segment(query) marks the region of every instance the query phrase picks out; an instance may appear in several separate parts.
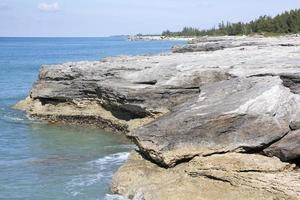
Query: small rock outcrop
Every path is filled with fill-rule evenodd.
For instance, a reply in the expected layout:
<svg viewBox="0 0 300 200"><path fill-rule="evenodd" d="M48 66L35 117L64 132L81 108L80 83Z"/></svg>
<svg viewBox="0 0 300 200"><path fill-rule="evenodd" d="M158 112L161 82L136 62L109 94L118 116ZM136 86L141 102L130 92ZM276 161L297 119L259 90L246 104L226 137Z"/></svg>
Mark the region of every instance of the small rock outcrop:
<svg viewBox="0 0 300 200"><path fill-rule="evenodd" d="M252 38L249 41L247 37L227 37L229 38L223 37L203 37L205 38L196 39L192 40L188 45L175 46L172 48L172 52L175 53L197 52L206 51L214 51L223 50L227 48L232 48L250 46L262 46L266 45L265 39L257 38L256 38L255 42Z"/></svg>

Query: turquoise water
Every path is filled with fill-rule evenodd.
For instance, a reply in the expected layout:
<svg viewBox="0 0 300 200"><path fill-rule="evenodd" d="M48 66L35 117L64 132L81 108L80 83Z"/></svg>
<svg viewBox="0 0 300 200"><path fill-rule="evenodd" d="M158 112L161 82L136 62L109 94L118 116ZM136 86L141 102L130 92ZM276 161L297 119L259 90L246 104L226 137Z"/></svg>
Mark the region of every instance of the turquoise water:
<svg viewBox="0 0 300 200"><path fill-rule="evenodd" d="M104 57L121 55L153 54L168 51L172 45L183 43L176 41L129 42L123 37L111 37L109 38L0 38L0 160L0 199L22 199L39 200L52 199L73 200L118 199L117 196L110 195L109 186L112 175L128 156L128 152L135 148L123 136L96 129L71 126L56 126L26 119L24 113L11 109L16 102L26 97L33 83L36 79L41 64L52 64L70 61L91 60L98 60Z"/></svg>

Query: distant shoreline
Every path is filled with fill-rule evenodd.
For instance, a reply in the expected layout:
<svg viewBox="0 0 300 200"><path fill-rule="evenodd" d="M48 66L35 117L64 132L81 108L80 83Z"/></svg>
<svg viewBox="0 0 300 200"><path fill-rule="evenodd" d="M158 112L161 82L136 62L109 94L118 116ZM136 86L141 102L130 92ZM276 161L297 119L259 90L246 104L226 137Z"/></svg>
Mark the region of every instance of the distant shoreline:
<svg viewBox="0 0 300 200"><path fill-rule="evenodd" d="M128 40L131 41L157 41L161 40L184 41L191 41L197 37L173 37L158 35L134 35L132 36L128 36Z"/></svg>

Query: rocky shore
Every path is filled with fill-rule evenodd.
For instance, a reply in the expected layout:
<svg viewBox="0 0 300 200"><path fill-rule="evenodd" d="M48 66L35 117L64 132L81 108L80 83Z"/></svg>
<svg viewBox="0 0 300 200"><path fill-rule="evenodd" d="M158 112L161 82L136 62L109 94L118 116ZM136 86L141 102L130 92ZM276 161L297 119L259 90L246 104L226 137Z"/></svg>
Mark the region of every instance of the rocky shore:
<svg viewBox="0 0 300 200"><path fill-rule="evenodd" d="M186 41L191 41L196 38L192 37L172 37L168 36L154 35L131 35L133 36L128 36L128 40L131 41L150 41L165 40Z"/></svg>
<svg viewBox="0 0 300 200"><path fill-rule="evenodd" d="M112 192L134 199L156 200L175 199L208 199L300 199L300 173L299 169L300 147L300 37L294 36L268 38L260 37L206 37L195 39L190 44L173 47L172 53L153 56L143 56L107 58L100 61L69 63L58 65L43 66L38 79L34 84L29 96L14 107L23 110L31 117L46 120L52 123L72 123L97 126L111 131L125 133L138 147L137 152L132 152L129 159L113 177Z"/></svg>

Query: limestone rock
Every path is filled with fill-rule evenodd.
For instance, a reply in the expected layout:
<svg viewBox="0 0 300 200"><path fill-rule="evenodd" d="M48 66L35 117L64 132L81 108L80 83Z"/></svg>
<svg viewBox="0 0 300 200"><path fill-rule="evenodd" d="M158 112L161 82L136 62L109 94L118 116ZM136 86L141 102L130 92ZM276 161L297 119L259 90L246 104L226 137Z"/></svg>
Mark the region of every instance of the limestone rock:
<svg viewBox="0 0 300 200"><path fill-rule="evenodd" d="M257 37L255 41L250 39L249 41L247 37L219 37L213 38L207 37L205 38L192 40L191 44L183 45L179 46L175 46L172 48L172 52L175 53L197 52L206 51L213 51L222 50L228 48L244 47L249 46L259 46L268 45L264 41L258 38Z"/></svg>
<svg viewBox="0 0 300 200"><path fill-rule="evenodd" d="M186 101L199 94L199 87L206 84L238 77L246 77L264 74L275 76L282 74L289 74L282 78L286 86L290 88L292 92L297 93L298 89L298 79L296 75L299 71L300 61L298 53L300 41L298 37L290 37L265 38L251 37L207 37L196 39L194 43L201 46L206 44L215 45L223 43L230 45L239 45L239 48L229 47L221 51L199 52L176 54L167 54L152 56L136 56L132 57L126 56L102 59L101 61L68 63L56 65L46 65L41 68L39 78L33 86L26 105L22 108L29 114L42 119L55 118L59 120L72 118L75 123L76 118L79 124L84 117L76 117L69 112L65 113L60 112L56 107L66 107L70 110L80 107L82 113L88 100L92 104L96 103L113 117L107 121L107 126L120 123L128 127L127 132L146 123L134 123L138 121L145 121L150 122L173 109L173 107ZM97 112L93 113L89 111L89 118L107 118ZM131 126L131 124L141 124L138 126ZM88 105L85 110L90 110ZM36 107L37 103L41 106Z"/></svg>
<svg viewBox="0 0 300 200"><path fill-rule="evenodd" d="M283 37L205 37L196 39L187 46L174 48L175 51L184 53L173 53L150 56L124 56L102 59L102 61L69 63L43 66L29 96L14 107L26 111L29 116L55 123L74 123L84 125L92 125L117 132L131 132L127 135L134 140L139 147L139 151L144 157L134 153L127 163L117 172L113 182L113 191L137 199L209 199L299 199L299 171L292 169L294 166L279 161L279 159L249 153L264 153L270 156L276 156L283 160L299 159L299 139L298 135L300 102L299 98L300 90L300 38L295 36L285 36Z"/></svg>
<svg viewBox="0 0 300 200"><path fill-rule="evenodd" d="M172 48L172 52L175 53L179 53L194 52L209 51L213 51L222 50L226 48L233 48L247 46L256 46L261 44L257 43L235 43L229 43L227 40L226 42L222 42L206 43L191 44L180 46L175 46Z"/></svg>
<svg viewBox="0 0 300 200"><path fill-rule="evenodd" d="M296 130L298 131L292 131L289 133L283 138L266 149L264 151L267 155L279 157L282 161L290 161L295 160L300 158L300 130Z"/></svg>
<svg viewBox="0 0 300 200"><path fill-rule="evenodd" d="M257 151L262 150L274 141L278 140L289 132L289 124L292 117L297 110L299 105L299 96L290 92L290 90L282 85L282 80L278 77L251 77L253 78L240 79L238 78L205 85L201 89L201 93L198 97L191 99L187 102L174 108L172 112L162 117L157 121L129 133L129 137L132 138L144 154L160 165L168 167L175 165L182 160L189 159L197 155L206 155L223 152L234 151L240 152Z"/></svg>
<svg viewBox="0 0 300 200"><path fill-rule="evenodd" d="M290 122L290 127L292 130L296 130L300 129L300 114L299 113L293 117L291 123Z"/></svg>
<svg viewBox="0 0 300 200"><path fill-rule="evenodd" d="M183 163L171 169L164 169L144 159L136 153L132 153L129 159L118 171L113 177L112 188L113 192L129 197L130 199L134 198L148 200L163 200L168 199L177 200L204 200L213 200L217 199L228 200L241 199L246 200L250 200L260 199L264 200L271 199L299 199L300 195L300 187L299 183L300 173L294 170L294 166L289 164L280 162L278 158L270 158L259 155L238 154L232 153L221 155L216 155L205 157L197 157L188 163Z"/></svg>
<svg viewBox="0 0 300 200"><path fill-rule="evenodd" d="M292 90L290 91L297 94L300 94L300 73L285 73L287 74L282 74L281 77L284 82L284 85Z"/></svg>

